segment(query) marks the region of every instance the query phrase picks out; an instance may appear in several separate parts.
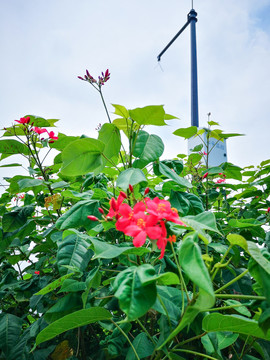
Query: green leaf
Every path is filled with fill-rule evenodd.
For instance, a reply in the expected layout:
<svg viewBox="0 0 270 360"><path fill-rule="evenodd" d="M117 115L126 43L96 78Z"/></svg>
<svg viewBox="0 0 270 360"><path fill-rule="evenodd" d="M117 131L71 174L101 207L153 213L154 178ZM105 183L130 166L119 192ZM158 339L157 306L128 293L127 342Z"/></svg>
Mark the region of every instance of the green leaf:
<svg viewBox="0 0 270 360"><path fill-rule="evenodd" d="M147 333L141 332L143 333L138 334L132 343L140 359L142 359L153 354L155 349L155 345L151 342L149 340L146 334ZM135 360L137 359L132 348L130 347L127 353L126 360Z"/></svg>
<svg viewBox="0 0 270 360"><path fill-rule="evenodd" d="M54 123L60 120L56 119L46 119L39 116L31 115L26 115L23 117L30 117L30 123L32 126L41 127L55 127Z"/></svg>
<svg viewBox="0 0 270 360"><path fill-rule="evenodd" d="M217 313L211 313L213 314L206 315L203 320L202 326L203 330L208 332L215 331L227 331L231 332L238 333L250 336L254 336L254 335L258 338L264 339L270 341L270 331L265 335L263 331L259 326L257 321L252 319L248 319L242 316L238 315L224 315Z"/></svg>
<svg viewBox="0 0 270 360"><path fill-rule="evenodd" d="M233 133L221 133L220 132L219 137L225 139L232 137L241 136L245 136L245 134Z"/></svg>
<svg viewBox="0 0 270 360"><path fill-rule="evenodd" d="M16 154L20 154L29 155L29 151L28 147L24 144L16 140L10 139L6 139L8 140L0 140L0 153L3 154L11 154L9 155Z"/></svg>
<svg viewBox="0 0 270 360"><path fill-rule="evenodd" d="M248 249L248 245L246 240L243 236L236 234L229 234L228 236L227 234L227 239L230 243L232 245L237 245L244 249L246 252Z"/></svg>
<svg viewBox="0 0 270 360"><path fill-rule="evenodd" d="M61 173L66 176L74 176L83 175L94 170L99 167L103 164L102 159L102 153L105 148L105 144L98 140L90 138L82 138L74 141L65 147L62 153L62 157L63 165L61 169Z"/></svg>
<svg viewBox="0 0 270 360"><path fill-rule="evenodd" d="M26 178L27 179L22 179L18 181L19 191L22 192L26 192L29 190L33 190L33 188L37 187L39 188L38 191L42 190L44 185L44 181L40 179Z"/></svg>
<svg viewBox="0 0 270 360"><path fill-rule="evenodd" d="M125 247L108 244L107 242L103 242L92 238L91 239L93 246L90 247L93 248L95 254L92 258L92 260L99 258L107 259L111 259L117 257L122 254L135 254L139 256L141 256L145 254L150 252L150 250L146 248L140 247L141 248L129 247Z"/></svg>
<svg viewBox="0 0 270 360"><path fill-rule="evenodd" d="M103 308L99 307L92 307L94 308L85 309L74 312L63 317L61 319L57 320L48 326L43 330L39 333L36 339L36 346L55 337L62 333L67 331L73 329L96 322L104 320L111 320L112 316L109 311Z"/></svg>
<svg viewBox="0 0 270 360"><path fill-rule="evenodd" d="M242 180L242 176L241 172L242 170L241 168L230 163L224 163L226 164L222 165L223 171L228 179L229 178L230 178L241 181Z"/></svg>
<svg viewBox="0 0 270 360"><path fill-rule="evenodd" d="M151 106L147 106L142 108L138 108L131 110L129 110L129 114L130 116L137 124L142 125L151 125L162 126L167 125L164 120L165 116L165 112L163 106L164 105L155 105Z"/></svg>
<svg viewBox="0 0 270 360"><path fill-rule="evenodd" d="M64 281L65 280L73 275L75 273L69 273L50 283L46 286L36 293L33 295L44 295L54 290L62 285Z"/></svg>
<svg viewBox="0 0 270 360"><path fill-rule="evenodd" d="M199 237L207 244L212 241L210 235L206 234L204 230L208 230L212 231L221 235L221 234L217 228L216 223L215 216L212 212L208 211L206 213L206 211L202 213L195 216L187 216L182 218L183 222L194 230L198 232Z"/></svg>
<svg viewBox="0 0 270 360"><path fill-rule="evenodd" d="M153 309L166 316L168 314L171 320L179 321L181 315L181 311L182 299L181 292L179 289L167 286L157 286L157 293L158 295L155 303L152 307Z"/></svg>
<svg viewBox="0 0 270 360"><path fill-rule="evenodd" d="M12 350L17 343L21 333L23 321L22 319L12 314L6 313L1 313L0 316L0 348L5 356L5 359L10 359L10 355L12 351Z"/></svg>
<svg viewBox="0 0 270 360"><path fill-rule="evenodd" d="M204 210L203 204L199 197L193 194L189 193L187 193L171 190L170 199L171 206L177 209L179 213L180 216L193 215L195 215L203 212Z"/></svg>
<svg viewBox="0 0 270 360"><path fill-rule="evenodd" d="M156 297L156 286L154 277L155 275L155 270L151 265L145 264L138 267L133 266L128 268L117 275L114 281L113 286L115 294L119 301L119 305L122 311L126 313L128 321L132 321L144 315L151 307L155 303Z"/></svg>
<svg viewBox="0 0 270 360"><path fill-rule="evenodd" d="M83 233L81 237L78 233L71 233L62 240L58 241L57 264L59 271L60 275L66 274L68 270L62 265L69 265L67 266L77 267L79 270L84 271L89 263L92 253L88 250L90 243L83 238Z"/></svg>
<svg viewBox="0 0 270 360"><path fill-rule="evenodd" d="M197 242L197 237L196 232L192 234L188 234L184 239L181 245L178 256L180 265L184 271L186 275L195 285L199 287L199 293L195 303L187 307L181 320L177 327L173 330L167 339L160 345L158 349L161 349L166 343L172 339L184 328L188 325L190 325L195 318L200 312L212 307L215 302L215 296L211 280L207 269L202 258L201 250Z"/></svg>
<svg viewBox="0 0 270 360"><path fill-rule="evenodd" d="M115 110L114 114L119 115L124 118L126 119L129 118L129 112L124 106L115 104L112 104L112 105L115 109Z"/></svg>
<svg viewBox="0 0 270 360"><path fill-rule="evenodd" d="M159 165L159 170L161 174L168 178L172 180L176 183L184 187L191 188L192 188L192 184L187 180L185 178L181 177L174 172L167 166L164 163L160 162Z"/></svg>
<svg viewBox="0 0 270 360"><path fill-rule="evenodd" d="M173 134L178 136L183 137L186 139L188 139L192 137L197 134L197 130L198 130L196 126L193 126L185 128L180 128L173 132Z"/></svg>
<svg viewBox="0 0 270 360"><path fill-rule="evenodd" d="M99 140L105 144L105 147L103 151L103 154L109 159L115 156L118 156L120 149L121 145L121 141L119 129L113 124L109 123L105 123L101 128L99 131L98 140Z"/></svg>
<svg viewBox="0 0 270 360"><path fill-rule="evenodd" d="M221 173L223 173L223 169L220 167L210 167L207 171L209 176L210 175L215 175Z"/></svg>
<svg viewBox="0 0 270 360"><path fill-rule="evenodd" d="M58 292L58 293L67 292L75 292L82 291L86 290L86 283L84 282L80 282L74 279L65 279L61 287L61 288Z"/></svg>
<svg viewBox="0 0 270 360"><path fill-rule="evenodd" d="M268 275L270 275L270 261L264 256L263 255L261 251L256 244L250 241L247 242L248 246L248 250L252 258L265 270Z"/></svg>
<svg viewBox="0 0 270 360"><path fill-rule="evenodd" d="M22 164L16 163L10 163L12 164L1 165L0 168L5 167L15 167L22 166Z"/></svg>
<svg viewBox="0 0 270 360"><path fill-rule="evenodd" d="M53 142L49 144L51 148L53 148L57 150L61 151L68 145L76 140L80 139L80 137L78 136L68 136L62 133L58 133L58 140Z"/></svg>
<svg viewBox="0 0 270 360"><path fill-rule="evenodd" d="M226 332L222 331L224 332L217 332L216 335L217 333L218 346L219 350L225 349L226 348L230 346L236 341L239 336L239 334L234 333L230 332Z"/></svg>
<svg viewBox="0 0 270 360"><path fill-rule="evenodd" d="M195 304L200 310L204 310L213 306L215 302L215 297L212 283L209 274L208 270L202 258L201 250L197 242L197 238L196 234L188 234L184 239L181 245L178 256L179 256L179 262L185 273L192 282L200 288L199 296Z"/></svg>
<svg viewBox="0 0 270 360"><path fill-rule="evenodd" d="M63 230L71 228L83 227L87 230L94 228L98 223L90 220L86 217L89 215L93 215L99 218L100 214L98 210L99 202L95 200L83 200L78 202L74 205L65 213L57 220L55 225L59 230Z"/></svg>
<svg viewBox="0 0 270 360"><path fill-rule="evenodd" d="M19 208L18 208L14 211L6 213L3 216L2 223L3 231L6 232L11 232L19 229L23 227L27 221L27 217L31 215L34 211L35 207L31 205L30 205Z"/></svg>
<svg viewBox="0 0 270 360"><path fill-rule="evenodd" d="M144 174L140 169L134 168L129 168L120 173L120 174L117 179L116 184L116 186L120 188L125 191L128 189L129 185L129 184L133 186L138 184L141 183L148 183Z"/></svg>
<svg viewBox="0 0 270 360"><path fill-rule="evenodd" d="M239 305L237 306L238 307L232 308L240 314L245 316L247 317L251 317L251 313L250 312L247 308L247 307L243 305L242 306L238 306L241 305L242 304L238 301L234 300L229 299L231 300L224 300L225 304L230 306L231 305Z"/></svg>
<svg viewBox="0 0 270 360"><path fill-rule="evenodd" d="M164 145L162 140L159 136L155 135L151 135L144 131L140 131L136 139L135 145L134 147L133 154L134 156L139 158L133 163L133 167L143 168L145 166L151 162L156 160L163 154L164 150Z"/></svg>

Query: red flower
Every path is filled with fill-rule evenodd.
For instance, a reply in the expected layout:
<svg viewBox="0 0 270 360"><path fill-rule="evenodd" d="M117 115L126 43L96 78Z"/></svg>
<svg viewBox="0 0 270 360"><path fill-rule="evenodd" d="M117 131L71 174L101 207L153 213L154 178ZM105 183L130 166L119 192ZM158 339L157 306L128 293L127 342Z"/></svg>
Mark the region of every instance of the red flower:
<svg viewBox="0 0 270 360"><path fill-rule="evenodd" d="M41 274L40 273L40 271L35 271L34 273L37 275Z"/></svg>
<svg viewBox="0 0 270 360"><path fill-rule="evenodd" d="M157 197L152 200L148 198L145 199L148 213L157 216L159 220L165 219L165 220L173 222L181 225L185 225L180 221L177 209L173 208L171 208L171 206L170 202L165 200L161 200Z"/></svg>
<svg viewBox="0 0 270 360"><path fill-rule="evenodd" d="M35 127L34 126L33 131L40 135L41 134L45 132L47 132L47 130L46 129L42 129L37 127Z"/></svg>
<svg viewBox="0 0 270 360"><path fill-rule="evenodd" d="M132 223L125 228L124 232L126 235L134 237L133 241L134 247L139 247L145 243L147 235L152 240L159 238L161 235L161 228L157 224L157 217L149 215L146 215L144 212L140 211L133 214Z"/></svg>
<svg viewBox="0 0 270 360"><path fill-rule="evenodd" d="M218 179L216 183L218 184L222 183L226 181L225 179Z"/></svg>
<svg viewBox="0 0 270 360"><path fill-rule="evenodd" d="M119 215L121 215L118 219L116 223L116 228L117 230L125 232L126 227L132 224L133 218L134 213L143 212L146 210L146 206L143 202L139 202L135 204L134 209L131 208L128 204L124 204L120 205L119 210Z"/></svg>
<svg viewBox="0 0 270 360"><path fill-rule="evenodd" d="M208 174L208 172L207 172L203 175L203 179L207 178Z"/></svg>
<svg viewBox="0 0 270 360"><path fill-rule="evenodd" d="M29 124L30 122L30 117L29 116L25 118L23 117L24 118L20 118L20 120L14 120L17 122L21 124Z"/></svg>
<svg viewBox="0 0 270 360"><path fill-rule="evenodd" d="M47 130L47 134L48 133L50 139L54 140L58 140L58 139L57 135L56 137L53 131L48 132Z"/></svg>
<svg viewBox="0 0 270 360"><path fill-rule="evenodd" d="M267 212L268 213L270 213L270 207L268 207Z"/></svg>

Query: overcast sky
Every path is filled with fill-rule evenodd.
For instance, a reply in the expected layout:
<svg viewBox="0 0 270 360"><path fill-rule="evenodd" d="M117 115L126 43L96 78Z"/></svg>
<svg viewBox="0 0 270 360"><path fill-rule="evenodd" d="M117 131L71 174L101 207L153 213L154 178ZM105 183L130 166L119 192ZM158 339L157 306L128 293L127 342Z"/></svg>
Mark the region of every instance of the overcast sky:
<svg viewBox="0 0 270 360"><path fill-rule="evenodd" d="M164 104L166 112L178 116L180 120L171 121L169 127L153 127L147 130L160 135L165 143L165 157L171 157L187 151L187 143L171 133L178 128L190 126L190 31L188 27L161 59L161 68L157 62L157 55L185 23L191 7L190 0L138 0L134 1L114 0L11 0L0 0L1 20L0 24L1 70L0 124L3 128L27 113L49 118L59 118L58 130L69 135L86 135L97 138L95 129L99 123L106 123L106 116L97 93L90 85L77 79L78 75L84 75L86 67L94 77L109 67L111 78L103 90L110 112L112 103L124 105L128 108ZM245 137L230 139L227 144L228 161L241 166L252 164L257 165L263 160L270 158L269 143L270 65L270 0L203 0L194 0L194 7L198 14L197 33L200 126L206 126L207 113L211 112L213 120L219 122L225 131L244 133ZM11 170L7 168L0 171L8 176Z"/></svg>

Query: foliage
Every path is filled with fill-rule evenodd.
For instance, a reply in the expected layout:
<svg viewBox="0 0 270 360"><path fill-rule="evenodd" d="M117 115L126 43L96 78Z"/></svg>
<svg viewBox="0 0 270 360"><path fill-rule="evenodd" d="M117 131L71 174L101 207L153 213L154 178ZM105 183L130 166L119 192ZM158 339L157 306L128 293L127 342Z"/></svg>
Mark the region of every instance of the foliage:
<svg viewBox="0 0 270 360"><path fill-rule="evenodd" d="M224 134L217 123L209 120L207 128L199 130L195 127L181 128L175 131L175 135L185 138L207 134L206 152L202 153L202 145L196 146L189 156L182 155L170 160L161 160L164 150L162 138L146 131L148 125L163 126L174 116L166 114L163 106L148 106L129 110L121 105L114 105L116 119L110 119L101 89L110 76L108 69L97 81L87 72L83 80L90 83L100 94L109 122L102 125L97 139L56 134L46 128L54 128L56 120L26 115L4 130L0 144L1 160L14 156L21 156L23 166L28 161L28 174L4 178L8 183L0 199L1 230L0 235L0 359L14 360L65 359L198 359L269 359L270 347L270 234L269 230L270 210L270 160L262 161L258 167L241 168L227 162L213 168L208 166L210 138L220 141L240 134ZM10 162L7 166L21 166L19 162Z"/></svg>

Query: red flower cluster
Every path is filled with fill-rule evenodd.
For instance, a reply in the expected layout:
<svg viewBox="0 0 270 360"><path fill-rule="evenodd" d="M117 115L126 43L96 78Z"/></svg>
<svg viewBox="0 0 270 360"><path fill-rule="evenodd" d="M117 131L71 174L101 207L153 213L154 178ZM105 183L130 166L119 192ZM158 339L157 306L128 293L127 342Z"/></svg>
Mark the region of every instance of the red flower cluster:
<svg viewBox="0 0 270 360"><path fill-rule="evenodd" d="M223 173L219 173L220 176L223 176L223 178L218 179L216 183L219 184L225 182L226 181L225 177L226 179L226 175Z"/></svg>
<svg viewBox="0 0 270 360"><path fill-rule="evenodd" d="M110 78L110 74L108 68L105 72L105 75L102 71L101 75L103 76L98 76L98 81L92 77L87 69L86 71L86 75L83 76L85 77L78 76L79 79L84 81L88 81L91 84L96 84L100 87L106 83Z"/></svg>
<svg viewBox="0 0 270 360"><path fill-rule="evenodd" d="M145 242L147 237L151 240L156 240L156 245L161 251L160 259L163 258L167 242L176 242L176 236L174 235L167 237L166 222L169 221L185 226L185 224L180 220L177 209L171 207L169 201L161 200L157 197L152 200L146 197L143 201L137 202L133 208L129 205L123 202L127 195L121 191L117 199L113 198L110 201L110 208L106 218L109 219L115 218L117 220L116 225L116 229L123 232L126 235L133 237L133 243L135 247L141 247ZM90 215L88 218L94 221L99 220L95 217Z"/></svg>
<svg viewBox="0 0 270 360"><path fill-rule="evenodd" d="M43 129L36 126L35 126L30 130L33 131L39 135L44 134L42 133L47 133L49 137L49 143L53 143L55 141L53 140L58 140L58 138L54 133L53 131L48 132L48 130L43 128ZM30 117L28 116L25 118L20 118L20 120L14 120L17 122L21 124L28 125L30 122ZM33 126L33 123L32 124Z"/></svg>
<svg viewBox="0 0 270 360"><path fill-rule="evenodd" d="M20 120L14 120L17 122L21 124L29 124L30 122L30 117L29 116L25 118L23 117L24 118L20 118Z"/></svg>

